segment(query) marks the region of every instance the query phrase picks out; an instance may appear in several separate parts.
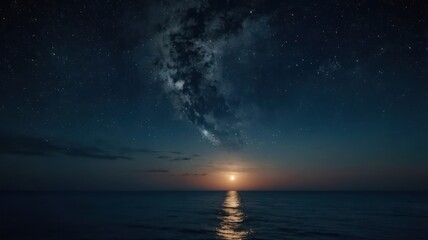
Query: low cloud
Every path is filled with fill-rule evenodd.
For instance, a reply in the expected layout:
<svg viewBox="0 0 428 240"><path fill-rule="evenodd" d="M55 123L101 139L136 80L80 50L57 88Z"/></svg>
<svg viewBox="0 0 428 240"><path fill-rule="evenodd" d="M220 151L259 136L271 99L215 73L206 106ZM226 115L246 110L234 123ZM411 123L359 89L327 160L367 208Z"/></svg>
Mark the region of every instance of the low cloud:
<svg viewBox="0 0 428 240"><path fill-rule="evenodd" d="M46 139L28 136L13 135L1 133L0 136L0 155L10 155L33 156L49 156L55 154L60 154L66 156L108 160L132 160L133 158L129 156L115 153L100 148L77 145L72 145L60 144Z"/></svg>
<svg viewBox="0 0 428 240"><path fill-rule="evenodd" d="M0 132L0 156L4 155L35 156L43 156L45 157L55 155L60 155L92 159L109 160L132 160L134 159L133 155L140 153L150 154L155 153L163 154L156 157L160 160L163 159L173 161L189 161L200 155L194 154L188 157L183 156L179 157L184 153L177 151L162 151L143 148L140 149L136 148L128 148L124 147L112 148L111 147L107 148L87 146L79 144L73 144L54 141L40 137L27 136L10 134L4 132ZM170 154L174 155L176 156L171 156Z"/></svg>
<svg viewBox="0 0 428 240"><path fill-rule="evenodd" d="M136 149L133 151L144 153L158 153L160 152L156 150L144 149Z"/></svg>
<svg viewBox="0 0 428 240"><path fill-rule="evenodd" d="M143 172L150 173L168 173L171 171L164 169L148 169L150 170L146 170Z"/></svg>
<svg viewBox="0 0 428 240"><path fill-rule="evenodd" d="M182 154L182 152L174 151L170 151L169 153L180 155Z"/></svg>
<svg viewBox="0 0 428 240"><path fill-rule="evenodd" d="M184 173L179 176L188 177L203 177L209 175L206 173Z"/></svg>
<svg viewBox="0 0 428 240"><path fill-rule="evenodd" d="M190 161L194 158L188 157L180 157L178 158L174 158L169 161Z"/></svg>

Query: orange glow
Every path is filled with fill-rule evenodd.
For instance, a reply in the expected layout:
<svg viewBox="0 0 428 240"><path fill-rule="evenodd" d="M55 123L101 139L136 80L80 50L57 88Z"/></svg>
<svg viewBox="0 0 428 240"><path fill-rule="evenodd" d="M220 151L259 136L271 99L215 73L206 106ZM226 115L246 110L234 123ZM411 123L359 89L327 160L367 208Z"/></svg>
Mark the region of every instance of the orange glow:
<svg viewBox="0 0 428 240"><path fill-rule="evenodd" d="M293 179L295 175L291 168L286 169L282 168L272 168L264 163L253 160L249 157L245 157L245 161L237 157L232 158L227 156L217 156L208 164L199 166L193 169L189 168L181 171L171 171L171 173L147 174L144 175L145 178L140 180L142 185L148 184L151 182L157 182L156 190L164 189L169 190L169 189L214 190L266 190L280 188L294 184ZM146 179L150 176L150 180Z"/></svg>

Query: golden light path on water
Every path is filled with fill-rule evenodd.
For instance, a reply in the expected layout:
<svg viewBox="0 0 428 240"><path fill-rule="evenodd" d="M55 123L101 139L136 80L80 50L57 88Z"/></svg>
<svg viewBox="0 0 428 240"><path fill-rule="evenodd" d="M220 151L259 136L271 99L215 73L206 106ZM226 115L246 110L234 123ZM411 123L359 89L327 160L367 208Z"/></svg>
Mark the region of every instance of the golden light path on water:
<svg viewBox="0 0 428 240"><path fill-rule="evenodd" d="M242 229L242 225L244 220L244 214L242 210L240 199L237 191L228 191L225 200L223 204L221 219L220 225L217 229L217 236L221 239L231 240L234 239L244 239L252 232L247 230Z"/></svg>

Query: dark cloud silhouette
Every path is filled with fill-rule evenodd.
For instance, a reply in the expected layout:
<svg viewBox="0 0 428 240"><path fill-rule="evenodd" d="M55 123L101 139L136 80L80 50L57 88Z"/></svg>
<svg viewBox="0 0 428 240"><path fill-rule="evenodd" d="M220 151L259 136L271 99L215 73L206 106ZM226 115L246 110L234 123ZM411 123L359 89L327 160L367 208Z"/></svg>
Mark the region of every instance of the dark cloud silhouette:
<svg viewBox="0 0 428 240"><path fill-rule="evenodd" d="M57 154L73 157L108 160L133 160L132 154L139 153L169 153L181 156L182 152L174 151L162 151L146 149L118 148L121 150L115 151L110 148L107 150L102 148L85 146L74 144L59 143L51 140L38 137L29 136L15 135L3 132L0 132L0 155L42 156L49 156ZM177 157L173 158L167 155L159 155L157 159L170 159L170 161L187 161L192 160L192 157Z"/></svg>
<svg viewBox="0 0 428 240"><path fill-rule="evenodd" d="M167 155L171 154L176 155L181 155L185 153L178 151L177 151L157 150L145 148L135 148L121 147L121 152L126 153L149 153L147 154L156 153L162 154L164 155L160 155L156 158L161 159L168 159L173 157ZM195 157L199 157L201 155L197 154L194 154L191 156Z"/></svg>
<svg viewBox="0 0 428 240"><path fill-rule="evenodd" d="M146 170L143 172L150 173L168 173L171 171L164 169L148 169L150 170Z"/></svg>
<svg viewBox="0 0 428 240"><path fill-rule="evenodd" d="M156 150L144 149L137 149L133 151L144 153L158 153L160 152Z"/></svg>
<svg viewBox="0 0 428 240"><path fill-rule="evenodd" d="M180 157L178 158L174 158L169 161L189 161L193 159L190 157Z"/></svg>
<svg viewBox="0 0 428 240"><path fill-rule="evenodd" d="M186 177L188 176L195 177L203 177L209 175L206 173L184 173L180 175Z"/></svg>
<svg viewBox="0 0 428 240"><path fill-rule="evenodd" d="M142 153L147 154L160 153L163 151L153 150L155 149L141 148L134 148L124 147L120 147L120 152L125 153L129 153L127 154L134 153Z"/></svg>
<svg viewBox="0 0 428 240"><path fill-rule="evenodd" d="M98 159L114 160L121 159L127 160L131 160L134 158L127 156L110 154L102 150L95 148L70 148L66 151L62 151L62 153L69 156L80 157Z"/></svg>
<svg viewBox="0 0 428 240"><path fill-rule="evenodd" d="M124 155L116 154L110 152L99 148L82 146L73 146L55 143L46 139L28 136L21 136L2 133L0 135L0 155L12 155L35 156L47 156L55 154L60 154L68 156L108 160L132 160L132 157Z"/></svg>

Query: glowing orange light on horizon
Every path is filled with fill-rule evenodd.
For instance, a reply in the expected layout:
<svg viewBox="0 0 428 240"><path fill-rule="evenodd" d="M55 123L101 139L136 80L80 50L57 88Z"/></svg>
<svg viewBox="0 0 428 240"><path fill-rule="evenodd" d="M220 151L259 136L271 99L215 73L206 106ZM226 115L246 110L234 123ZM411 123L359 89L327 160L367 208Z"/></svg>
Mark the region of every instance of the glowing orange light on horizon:
<svg viewBox="0 0 428 240"><path fill-rule="evenodd" d="M234 181L235 180L235 176L233 175L231 175L229 179L231 180L229 181Z"/></svg>

